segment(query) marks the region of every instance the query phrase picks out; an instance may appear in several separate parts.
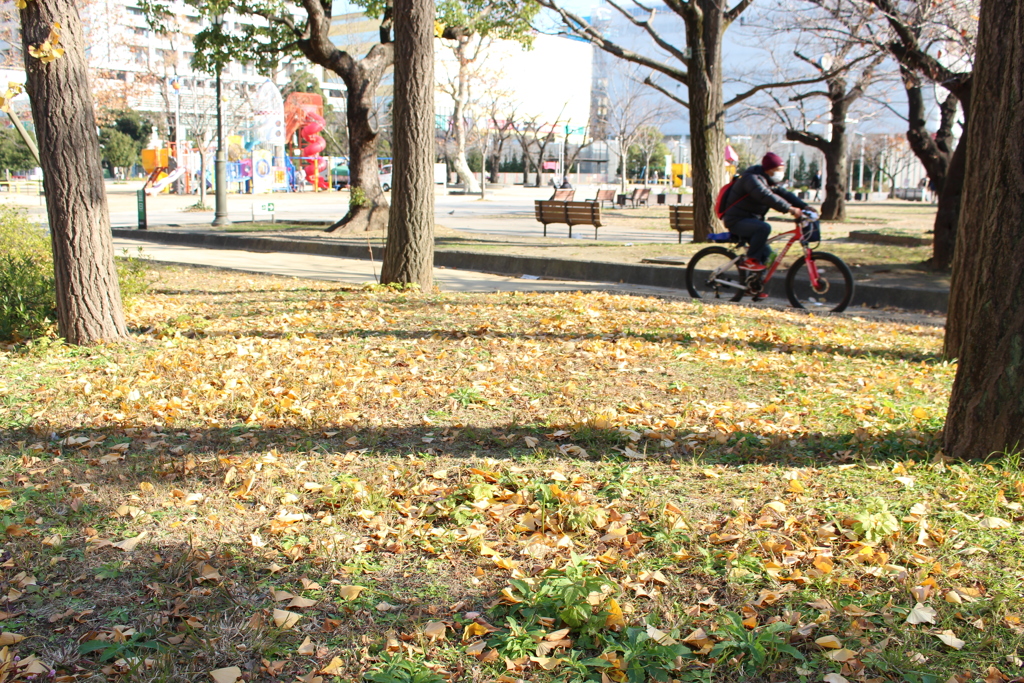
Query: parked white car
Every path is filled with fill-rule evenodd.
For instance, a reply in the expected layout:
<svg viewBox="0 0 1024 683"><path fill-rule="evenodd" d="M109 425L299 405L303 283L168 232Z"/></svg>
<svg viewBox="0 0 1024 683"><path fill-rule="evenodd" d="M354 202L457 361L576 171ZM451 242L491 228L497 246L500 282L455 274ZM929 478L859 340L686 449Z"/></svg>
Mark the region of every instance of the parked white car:
<svg viewBox="0 0 1024 683"><path fill-rule="evenodd" d="M392 182L392 165L389 164L382 167L379 177L382 189L386 192L391 190Z"/></svg>

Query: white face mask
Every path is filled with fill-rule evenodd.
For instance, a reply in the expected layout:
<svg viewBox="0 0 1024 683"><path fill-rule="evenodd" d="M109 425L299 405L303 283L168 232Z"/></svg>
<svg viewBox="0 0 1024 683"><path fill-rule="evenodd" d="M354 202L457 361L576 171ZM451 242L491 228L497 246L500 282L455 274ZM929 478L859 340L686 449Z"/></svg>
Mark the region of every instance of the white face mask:
<svg viewBox="0 0 1024 683"><path fill-rule="evenodd" d="M775 183L781 182L784 178L785 174L783 170L776 170L769 174L769 176Z"/></svg>

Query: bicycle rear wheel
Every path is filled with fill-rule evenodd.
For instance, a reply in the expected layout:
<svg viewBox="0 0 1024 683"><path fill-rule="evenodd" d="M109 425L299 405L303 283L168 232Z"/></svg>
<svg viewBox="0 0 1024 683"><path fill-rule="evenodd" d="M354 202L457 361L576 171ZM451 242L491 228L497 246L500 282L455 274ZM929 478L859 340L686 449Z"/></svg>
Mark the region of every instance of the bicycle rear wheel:
<svg viewBox="0 0 1024 683"><path fill-rule="evenodd" d="M811 255L818 274L817 286L811 283L806 256L800 257L788 270L785 284L787 295L792 306L799 308L840 312L846 309L852 300L854 292L854 281L851 269L838 257L830 253L816 252Z"/></svg>
<svg viewBox="0 0 1024 683"><path fill-rule="evenodd" d="M692 297L702 299L725 299L738 302L748 290L744 282L744 274L737 268L737 254L721 246L711 246L700 251L689 261L686 271L686 282L687 288Z"/></svg>

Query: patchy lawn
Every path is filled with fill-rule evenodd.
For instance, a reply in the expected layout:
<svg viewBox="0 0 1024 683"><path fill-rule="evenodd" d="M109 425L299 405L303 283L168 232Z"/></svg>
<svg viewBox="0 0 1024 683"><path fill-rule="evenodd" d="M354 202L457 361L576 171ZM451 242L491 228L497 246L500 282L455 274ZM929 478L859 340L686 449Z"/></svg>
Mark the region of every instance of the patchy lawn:
<svg viewBox="0 0 1024 683"><path fill-rule="evenodd" d="M941 330L774 311L596 294L425 294L196 269L160 268L152 291L129 306L132 342L84 350L44 342L0 351L0 530L5 534L0 574L0 681L52 677L59 681L421 681L1001 681L1021 677L1024 477L1016 455L975 463L950 463L937 448L954 367L940 360Z"/></svg>

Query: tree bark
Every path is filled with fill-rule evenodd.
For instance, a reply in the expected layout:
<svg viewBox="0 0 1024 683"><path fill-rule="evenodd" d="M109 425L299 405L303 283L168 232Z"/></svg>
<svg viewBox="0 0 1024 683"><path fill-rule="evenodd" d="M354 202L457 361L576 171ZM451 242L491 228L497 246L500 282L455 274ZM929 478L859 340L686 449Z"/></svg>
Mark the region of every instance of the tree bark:
<svg viewBox="0 0 1024 683"><path fill-rule="evenodd" d="M346 84L346 115L349 137L350 206L346 215L327 229L327 233L340 230L344 232L379 231L386 229L388 220L389 204L381 186L377 158L378 130L371 124L375 95L384 70L381 64L390 65L391 58L382 56L369 63L370 55L363 60L354 62L340 74Z"/></svg>
<svg viewBox="0 0 1024 683"><path fill-rule="evenodd" d="M947 329L946 354L960 358L952 392L944 436L946 453L959 458L980 458L1024 448L1024 3L1001 0L982 0L977 55L972 84L973 94L967 136L963 212L955 253L949 319L960 323Z"/></svg>
<svg viewBox="0 0 1024 683"><path fill-rule="evenodd" d="M433 48L435 9L434 0L394 0L395 60L393 118L394 123L393 201L388 224L388 237L384 252L381 277L381 283L417 284L423 292L433 288L434 210L433 167L434 133L434 61Z"/></svg>
<svg viewBox="0 0 1024 683"><path fill-rule="evenodd" d="M934 228L932 267L939 270L947 270L952 263L963 188L964 152L961 145L954 146L953 128L958 110L959 100L952 92L941 104L941 116L939 130L933 135L927 130L926 123L927 112L924 102L920 75L901 66L901 73L908 98L908 127L907 138L911 148L924 167L938 198L938 205Z"/></svg>
<svg viewBox="0 0 1024 683"><path fill-rule="evenodd" d="M715 212L715 200L725 178L724 150L726 142L724 127L725 117L721 52L724 32L727 26L723 13L723 3L719 0L696 0L686 9L690 14L685 22L687 45L690 51L687 82L691 141L694 220L694 242L705 242L709 233L718 231L719 220Z"/></svg>
<svg viewBox="0 0 1024 683"><path fill-rule="evenodd" d="M28 90L40 149L47 209L54 258L58 327L59 333L71 344L88 344L126 337L128 333L123 312L115 262L96 126L79 14L73 0L34 0L20 11ZM64 55L48 63L29 55L29 48L47 40L53 27L57 24Z"/></svg>
<svg viewBox="0 0 1024 683"><path fill-rule="evenodd" d="M470 38L466 36L459 36L453 50L458 64L457 83L452 97L454 105L453 109L452 124L455 140L455 156L453 162L455 170L467 193L477 193L481 191L480 185L474 174L470 169L467 161L466 152L467 133L466 128L466 109L469 98L469 70L470 60L466 54L467 44Z"/></svg>
<svg viewBox="0 0 1024 683"><path fill-rule="evenodd" d="M326 230L332 232L342 228L344 232L382 230L388 225L388 202L381 188L377 164L376 147L378 131L372 124L375 93L386 69L393 63L394 51L390 42L391 10L386 8L380 31L381 43L374 45L364 58L357 60L348 53L338 50L330 39L331 17L322 0L301 0L307 14L309 31L308 36L298 40L297 44L303 55L313 63L331 70L343 79L347 92L347 122L349 127L350 185L351 197L349 210L344 217Z"/></svg>

